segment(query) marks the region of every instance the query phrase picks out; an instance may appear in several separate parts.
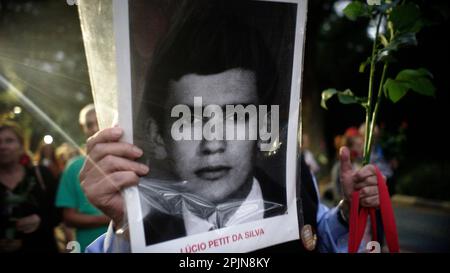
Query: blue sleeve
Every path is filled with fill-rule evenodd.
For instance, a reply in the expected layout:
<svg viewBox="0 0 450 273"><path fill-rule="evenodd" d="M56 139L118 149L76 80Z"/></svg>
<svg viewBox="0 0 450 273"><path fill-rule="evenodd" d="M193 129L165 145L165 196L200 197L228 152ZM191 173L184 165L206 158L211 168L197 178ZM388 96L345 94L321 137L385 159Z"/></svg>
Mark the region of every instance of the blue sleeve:
<svg viewBox="0 0 450 273"><path fill-rule="evenodd" d="M330 209L319 201L317 215L317 230L319 242L318 249L320 252L331 253L346 253L348 249L348 227L343 225L338 219L338 208L336 207L330 210ZM318 200L320 200L319 190L315 176L311 174L315 188Z"/></svg>
<svg viewBox="0 0 450 273"><path fill-rule="evenodd" d="M338 219L338 208L336 207L332 209L327 208L325 205L319 203L319 207L317 217L319 244L318 248L320 252L346 253L348 249L348 227L344 226Z"/></svg>
<svg viewBox="0 0 450 273"><path fill-rule="evenodd" d="M86 253L108 253L104 251L104 243L106 235L106 233L99 237L88 246L86 247L85 252Z"/></svg>
<svg viewBox="0 0 450 273"><path fill-rule="evenodd" d="M85 252L88 253L127 253L131 252L130 245L129 241L122 236L114 234L114 232L112 223L110 223L107 232L99 237L86 248Z"/></svg>

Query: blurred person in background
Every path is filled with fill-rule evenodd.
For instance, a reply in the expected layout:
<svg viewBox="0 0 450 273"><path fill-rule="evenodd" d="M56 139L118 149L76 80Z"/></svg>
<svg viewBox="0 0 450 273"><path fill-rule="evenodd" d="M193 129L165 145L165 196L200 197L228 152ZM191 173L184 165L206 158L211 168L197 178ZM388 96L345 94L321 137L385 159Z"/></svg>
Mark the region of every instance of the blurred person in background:
<svg viewBox="0 0 450 273"><path fill-rule="evenodd" d="M73 158L79 155L79 153L77 149L68 143L64 143L57 147L55 152L56 162L58 166L60 173L64 171L66 164ZM55 237L57 241L59 252L66 252L66 247L69 242L75 240L75 230L69 227L62 221L59 226L55 228Z"/></svg>
<svg viewBox="0 0 450 273"><path fill-rule="evenodd" d="M41 141L35 154L34 161L36 165L43 166L49 169L55 178L56 179L58 180L61 172L57 164L54 145L52 144L47 144L43 141Z"/></svg>
<svg viewBox="0 0 450 273"><path fill-rule="evenodd" d="M71 145L67 143L62 144L56 148L55 154L57 165L61 172L65 169L67 163L73 158L79 155L79 153L77 149Z"/></svg>
<svg viewBox="0 0 450 273"><path fill-rule="evenodd" d="M85 161L85 156L77 156L68 163L61 177L56 199L56 206L63 209L63 221L66 226L75 228L76 240L80 245L81 253L93 241L107 230L107 226L110 220L109 218L105 216L95 207L88 201L80 185L79 174L82 167ZM87 139L95 134L98 130L98 124L95 109L93 104L89 104L80 111L79 118L79 123Z"/></svg>
<svg viewBox="0 0 450 273"><path fill-rule="evenodd" d="M58 221L58 217L54 204L54 196L56 184L56 180L48 169L43 166L33 166L29 157L26 153L23 134L18 125L12 122L4 122L0 124L0 252L57 252L55 239L53 235L53 229Z"/></svg>
<svg viewBox="0 0 450 273"><path fill-rule="evenodd" d="M315 175L320 171L320 167L315 158L314 154L309 150L310 146L309 135L305 133L303 136L301 150L303 153L305 159L306 165L310 168L311 172Z"/></svg>
<svg viewBox="0 0 450 273"><path fill-rule="evenodd" d="M350 158L354 168L360 168L362 161L363 157L363 153L364 137L360 133L357 127L350 127L346 129L344 134L335 137L335 146L337 154L339 154L339 150L344 146L348 147L350 154ZM339 159L336 159L331 170L330 182L326 189L324 194L325 198L330 200L335 203L339 202L343 198L343 194L341 186L339 179L340 175L339 171L340 167Z"/></svg>

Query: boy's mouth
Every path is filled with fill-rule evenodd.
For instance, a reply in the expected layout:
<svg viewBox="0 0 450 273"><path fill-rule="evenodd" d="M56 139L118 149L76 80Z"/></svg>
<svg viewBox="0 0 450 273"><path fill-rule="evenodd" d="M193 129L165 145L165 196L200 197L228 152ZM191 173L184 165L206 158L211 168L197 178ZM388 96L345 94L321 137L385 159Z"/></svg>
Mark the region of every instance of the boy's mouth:
<svg viewBox="0 0 450 273"><path fill-rule="evenodd" d="M195 171L195 174L202 179L207 180L217 180L227 175L231 169L231 168L232 167L219 165L220 166L209 166L202 168L199 169Z"/></svg>

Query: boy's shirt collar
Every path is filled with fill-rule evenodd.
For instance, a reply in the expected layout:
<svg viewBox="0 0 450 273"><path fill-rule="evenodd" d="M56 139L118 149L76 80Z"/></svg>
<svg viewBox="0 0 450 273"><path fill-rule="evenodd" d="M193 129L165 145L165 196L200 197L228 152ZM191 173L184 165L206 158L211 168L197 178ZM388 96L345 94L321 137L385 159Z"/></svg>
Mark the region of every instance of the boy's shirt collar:
<svg viewBox="0 0 450 273"><path fill-rule="evenodd" d="M184 203L182 211L183 218L187 235L191 235L209 231L214 229L236 225L254 221L261 220L264 218L264 210L265 210L262 192L260 185L257 179L253 178L252 188L244 201L240 205L238 209L230 216L226 214L226 209L222 212L218 209L208 217L208 220L199 217L187 209ZM220 223L225 215L229 216L224 225Z"/></svg>

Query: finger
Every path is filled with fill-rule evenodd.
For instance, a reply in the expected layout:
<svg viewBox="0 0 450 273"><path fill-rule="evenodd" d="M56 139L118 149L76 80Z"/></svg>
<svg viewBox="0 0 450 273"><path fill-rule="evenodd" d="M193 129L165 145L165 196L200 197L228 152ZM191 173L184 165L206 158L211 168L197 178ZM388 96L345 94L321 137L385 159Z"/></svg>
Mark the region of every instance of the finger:
<svg viewBox="0 0 450 273"><path fill-rule="evenodd" d="M360 203L362 207L378 207L379 205L379 196L377 195L375 196L373 196L360 199Z"/></svg>
<svg viewBox="0 0 450 273"><path fill-rule="evenodd" d="M377 178L376 176L370 176L362 180L356 180L355 178L355 182L354 189L356 190L360 190L366 187L375 186L377 186L378 183Z"/></svg>
<svg viewBox="0 0 450 273"><path fill-rule="evenodd" d="M86 189L86 193L91 196L110 195L112 193L119 192L124 188L137 185L139 181L139 177L137 176L135 172L129 171L124 171L120 172L116 172L109 175L104 178L98 183L92 185L88 185Z"/></svg>
<svg viewBox="0 0 450 273"><path fill-rule="evenodd" d="M112 182L111 188L113 187L117 189L122 190L128 187L138 185L139 181L139 176L137 176L135 172L127 171L123 171L121 172L116 172L112 174L108 177L104 179L103 184L109 184ZM110 189L107 186L106 189Z"/></svg>
<svg viewBox="0 0 450 273"><path fill-rule="evenodd" d="M141 149L134 145L127 143L121 143L115 142L117 143L100 143L96 145L92 149L88 156L82 169L83 173L90 171L91 168L96 165L96 163L106 156L110 155L119 157L123 157L131 159L136 159L142 156L143 152Z"/></svg>
<svg viewBox="0 0 450 273"><path fill-rule="evenodd" d="M148 166L144 164L124 158L111 155L108 155L102 159L97 165L98 168L107 174L119 171L132 171L137 173L138 175L142 176L147 174L149 170Z"/></svg>
<svg viewBox="0 0 450 273"><path fill-rule="evenodd" d="M89 185L90 184L83 185L83 189L85 194L90 202L95 206L105 211L110 211L105 214L113 218L124 208L115 202L123 202L122 198L120 191L128 187L137 185L139 181L139 177L133 172L117 172L106 177L98 183Z"/></svg>
<svg viewBox="0 0 450 273"><path fill-rule="evenodd" d="M339 152L340 162L340 170L341 174L343 174L353 170L353 167L350 158L350 153L348 148L344 146L343 148L342 146Z"/></svg>
<svg viewBox="0 0 450 273"><path fill-rule="evenodd" d="M375 167L372 165L370 164L363 167L354 174L354 177L356 181L360 181L364 180L369 177L374 176L376 176Z"/></svg>
<svg viewBox="0 0 450 273"><path fill-rule="evenodd" d="M378 195L378 187L376 186L367 186L369 187L365 187L360 190L360 198L364 198L373 196Z"/></svg>
<svg viewBox="0 0 450 273"><path fill-rule="evenodd" d="M120 194L114 194L113 196L108 198L109 199L105 199L99 208L104 212L104 214L111 218L113 221L113 225L115 226L123 223L124 210L125 206L124 201L124 197Z"/></svg>
<svg viewBox="0 0 450 273"><path fill-rule="evenodd" d="M101 143L111 142L115 142L119 141L119 140L123 134L123 130L119 127L111 127L113 128L108 128L100 131L98 132L93 136L88 139L86 145L87 153L89 153L96 144Z"/></svg>
<svg viewBox="0 0 450 273"><path fill-rule="evenodd" d="M91 167L89 168L84 167L80 173L80 180L82 185L87 184L96 183L106 177L110 174L116 172L125 171L129 171L136 172L138 176L143 176L147 174L150 168L144 164L138 162L123 158L111 155L107 155L101 160L97 163L93 162L90 163Z"/></svg>
<svg viewBox="0 0 450 273"><path fill-rule="evenodd" d="M139 158L144 153L141 149L134 145L129 143L121 142L116 142L112 143L99 143L94 146L89 154L89 156L95 163L107 155L113 155L133 159Z"/></svg>

